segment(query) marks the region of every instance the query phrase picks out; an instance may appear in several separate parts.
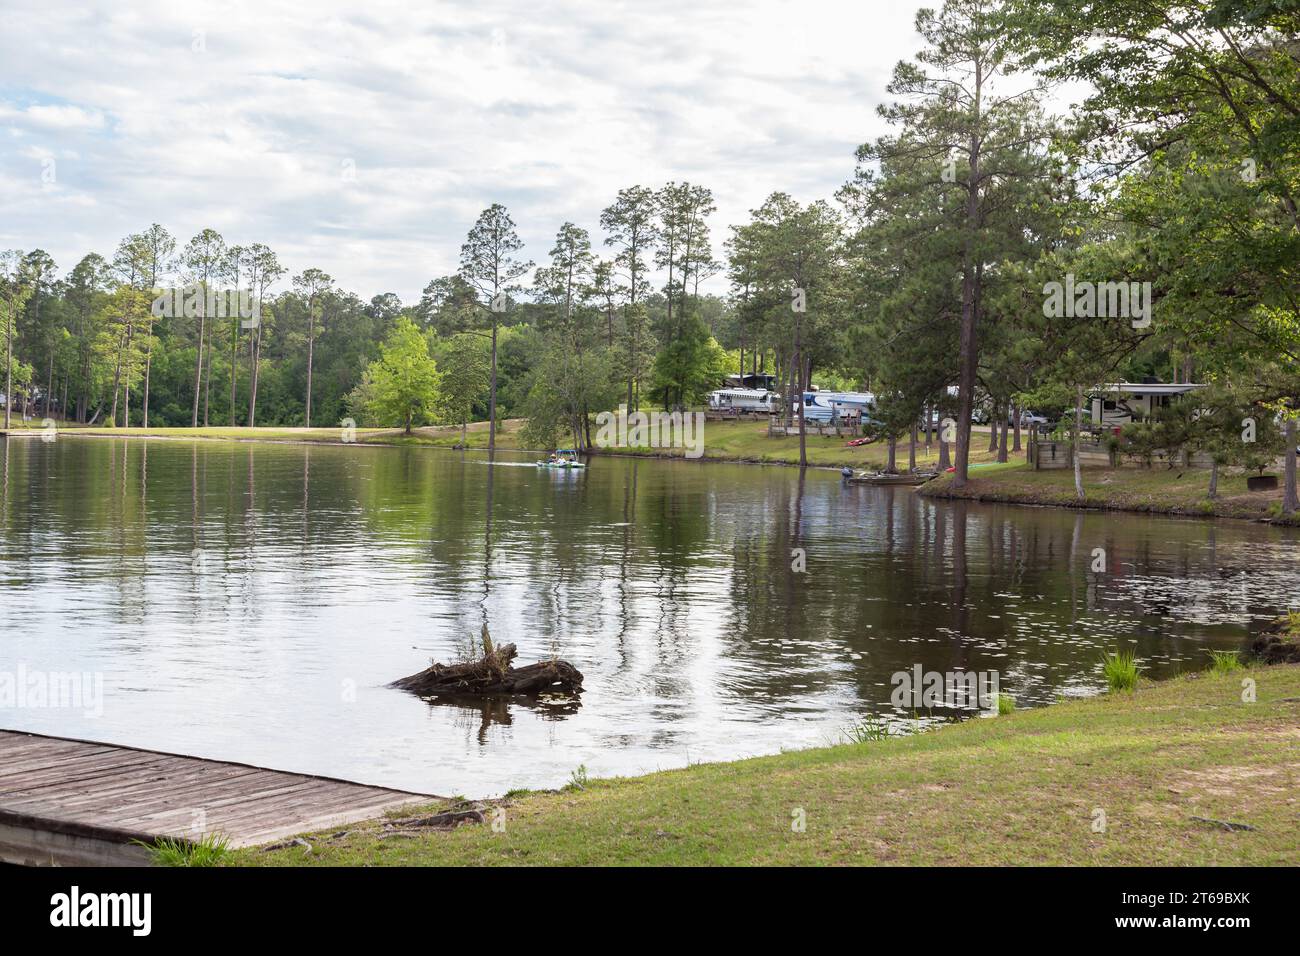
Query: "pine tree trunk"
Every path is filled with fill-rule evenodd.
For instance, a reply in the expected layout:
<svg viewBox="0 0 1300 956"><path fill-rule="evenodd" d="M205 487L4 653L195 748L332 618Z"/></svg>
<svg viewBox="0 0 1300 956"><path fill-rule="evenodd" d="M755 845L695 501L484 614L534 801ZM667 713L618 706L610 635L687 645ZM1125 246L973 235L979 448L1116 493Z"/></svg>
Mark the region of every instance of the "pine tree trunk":
<svg viewBox="0 0 1300 956"><path fill-rule="evenodd" d="M1082 481L1080 451L1083 393L1082 386L1077 386L1077 397L1072 438L1073 454L1073 465L1075 489L1077 499L1082 501L1086 498Z"/></svg>
<svg viewBox="0 0 1300 956"><path fill-rule="evenodd" d="M47 375L47 386L45 396L45 418L51 418L51 404L53 393L54 349L50 349L49 360Z"/></svg>
<svg viewBox="0 0 1300 956"><path fill-rule="evenodd" d="M212 337L210 333L208 337L205 377L204 399L203 406L203 427L207 428L209 425L209 415L211 383L212 363Z"/></svg>
<svg viewBox="0 0 1300 956"><path fill-rule="evenodd" d="M123 427L129 427L130 407L130 372L131 350L134 340L134 324L129 322L127 327L126 350L124 359L125 373L123 381L124 408L123 421Z"/></svg>
<svg viewBox="0 0 1300 956"><path fill-rule="evenodd" d="M311 426L314 349L314 304L309 298L309 323L308 356L306 389L305 406L305 424L307 428Z"/></svg>
<svg viewBox="0 0 1300 956"><path fill-rule="evenodd" d="M236 319L232 333L231 366L230 422L230 427L236 427L236 417L238 339L238 333L239 323Z"/></svg>
<svg viewBox="0 0 1300 956"><path fill-rule="evenodd" d="M11 428L11 407L13 398L12 385L12 353L14 296L11 292L9 299L9 307L5 315L6 331L5 391L4 395L5 405L4 421L6 432Z"/></svg>
<svg viewBox="0 0 1300 956"><path fill-rule="evenodd" d="M194 385L194 392L192 414L192 427L198 428L199 397L203 379L203 347L205 334L206 316L206 294L205 292L204 304L200 311L200 322L198 344L196 352L196 369Z"/></svg>
<svg viewBox="0 0 1300 956"><path fill-rule="evenodd" d="M491 344L490 394L489 399L489 428L488 449L490 457L494 453L496 438L496 416L498 379L497 356L497 321L494 313L492 313Z"/></svg>
<svg viewBox="0 0 1300 956"><path fill-rule="evenodd" d="M1297 482L1296 449L1297 436L1296 419L1288 418L1285 425L1285 436L1284 495L1282 509L1284 515L1291 516L1300 508L1300 499L1297 495Z"/></svg>
<svg viewBox="0 0 1300 956"><path fill-rule="evenodd" d="M150 344L146 353L146 358L144 374L142 405L142 427L148 428L149 424L149 409L151 368L152 348Z"/></svg>
<svg viewBox="0 0 1300 956"><path fill-rule="evenodd" d="M806 427L805 408L803 396L807 389L807 383L805 373L805 365L800 347L797 358L799 373L799 428L800 450L800 468L807 467L806 440Z"/></svg>
<svg viewBox="0 0 1300 956"><path fill-rule="evenodd" d="M111 427L117 428L116 412L118 407L118 400L120 392L121 373L123 358L123 347L125 340L125 332L119 337L119 345L115 367L113 390L110 419Z"/></svg>
<svg viewBox="0 0 1300 956"><path fill-rule="evenodd" d="M255 336L250 336L250 385L249 408L247 427L255 427L255 416L259 376L261 327L260 322L255 331Z"/></svg>

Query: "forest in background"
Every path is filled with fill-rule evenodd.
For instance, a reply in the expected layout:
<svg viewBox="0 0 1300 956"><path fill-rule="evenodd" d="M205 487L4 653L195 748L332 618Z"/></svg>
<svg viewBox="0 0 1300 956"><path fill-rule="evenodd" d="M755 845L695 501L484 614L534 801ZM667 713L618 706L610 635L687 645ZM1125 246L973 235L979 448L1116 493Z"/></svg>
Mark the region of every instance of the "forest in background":
<svg viewBox="0 0 1300 956"><path fill-rule="evenodd" d="M403 424L525 417L536 442L589 444L592 414L617 406L696 406L728 371L769 371L791 399L815 383L875 392L880 437L895 441L936 412L954 418L954 486L966 482L973 416L983 407L1001 424L1025 407L1074 416L1077 442L1086 392L1103 382L1147 378L1206 383L1208 388L1149 427L1125 430L1128 442L1213 454L1216 464L1254 466L1263 453L1295 448L1300 384L1300 13L1282 0L1186 0L1160 5L1108 0L1082 8L1068 0L953 0L917 15L922 52L896 66L880 112L890 131L862 145L836 196L804 203L775 192L722 239L712 234L713 193L698 183L627 187L597 213L595 231L563 222L550 250L524 250L508 210L493 203L468 230L457 273L431 279L418 303L345 291L319 268L292 273L267 246L233 244L210 228L183 242L157 223L64 271L41 249L0 254L0 326L5 338L7 414L150 426ZM154 315L157 290L182 286L245 290L261 311L254 328L237 315ZM1089 96L1067 116L1047 110L1055 83L1086 82ZM1285 512L1297 510L1294 454L1287 454ZM700 293L701 283L725 274L728 295ZM1052 287L1072 290L1064 308L1052 309Z"/></svg>

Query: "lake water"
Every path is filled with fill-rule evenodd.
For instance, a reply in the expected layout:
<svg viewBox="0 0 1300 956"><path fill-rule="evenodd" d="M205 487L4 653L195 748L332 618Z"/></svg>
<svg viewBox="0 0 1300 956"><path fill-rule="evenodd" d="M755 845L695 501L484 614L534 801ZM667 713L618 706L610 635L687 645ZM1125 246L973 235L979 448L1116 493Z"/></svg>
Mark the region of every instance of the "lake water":
<svg viewBox="0 0 1300 956"><path fill-rule="evenodd" d="M443 794L493 795L514 787L560 786L580 764L593 776L627 774L832 742L864 715L890 715L891 674L903 670L994 670L1022 708L1099 690L1101 648L1133 647L1153 677L1205 667L1208 649L1237 649L1279 611L1296 606L1300 567L1296 532L1259 525L931 501L906 488L846 487L834 472L760 466L602 458L575 474L534 468L531 455L484 456L426 449L65 438L4 441L0 507L0 675L83 673L102 679L102 699L60 707L0 702L0 726L220 758ZM486 621L495 640L518 644L520 664L557 654L585 673L579 706L431 704L384 685L459 653ZM1091 571L1096 548L1105 549L1106 572ZM794 548L804 550L806 572L792 569Z"/></svg>

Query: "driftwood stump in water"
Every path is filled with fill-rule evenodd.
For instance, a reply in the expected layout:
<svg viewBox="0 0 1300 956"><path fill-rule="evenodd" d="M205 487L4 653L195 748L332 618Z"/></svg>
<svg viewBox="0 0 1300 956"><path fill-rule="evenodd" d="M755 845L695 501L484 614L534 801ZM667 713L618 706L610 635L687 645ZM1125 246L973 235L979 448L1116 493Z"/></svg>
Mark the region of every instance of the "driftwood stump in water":
<svg viewBox="0 0 1300 956"><path fill-rule="evenodd" d="M420 696L445 695L536 695L544 693L579 693L582 689L582 674L572 665L562 660L551 660L516 668L511 663L518 654L514 644L494 646L485 625L482 632L483 656L477 661L447 665L435 663L425 670L394 682L389 686L410 691Z"/></svg>

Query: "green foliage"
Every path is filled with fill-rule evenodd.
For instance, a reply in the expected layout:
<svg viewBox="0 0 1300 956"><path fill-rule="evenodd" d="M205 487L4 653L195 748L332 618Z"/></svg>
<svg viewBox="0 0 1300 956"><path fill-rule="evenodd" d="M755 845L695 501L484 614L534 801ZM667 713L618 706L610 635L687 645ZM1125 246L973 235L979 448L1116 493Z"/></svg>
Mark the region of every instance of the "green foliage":
<svg viewBox="0 0 1300 956"><path fill-rule="evenodd" d="M490 380L490 359L488 342L480 336L468 333L461 333L435 342L434 351L438 367L442 374L441 389L441 405L443 416L449 421L464 426L473 419L475 409L483 406Z"/></svg>
<svg viewBox="0 0 1300 956"><path fill-rule="evenodd" d="M718 388L729 370L725 351L709 333L708 329L694 312L682 317L680 333L655 356L652 372L652 392L665 409L684 408L704 401L709 391Z"/></svg>
<svg viewBox="0 0 1300 956"><path fill-rule="evenodd" d="M382 345L380 358L367 367L364 393L353 392L353 396L363 416L390 425L400 423L409 435L414 424L423 424L433 419L442 397L441 376L429 351L425 336L412 320L401 318Z"/></svg>

